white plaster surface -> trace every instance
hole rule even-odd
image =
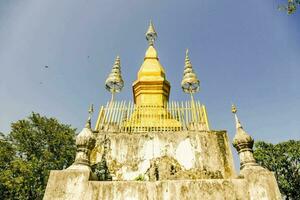
[[[188,138],[180,142],[176,150],[176,155],[175,157],[178,162],[186,169],[190,169],[194,166],[195,160],[195,153],[193,148],[190,142],[190,139]]]
[[[106,137],[109,141],[109,146],[107,154],[107,161],[109,166],[111,162],[113,162],[115,167],[121,166],[121,168],[116,168],[113,174],[114,180],[133,180],[140,175],[145,175],[150,166],[150,161],[164,156],[174,159],[179,163],[182,169],[187,170],[193,169],[210,171],[214,173],[218,171],[225,177],[233,177],[235,176],[231,152],[227,143],[229,142],[227,137],[226,132],[203,131],[201,132],[181,132],[159,133],[154,132],[148,133],[127,134],[117,133],[107,134]],[[103,148],[99,148],[94,158],[91,158],[92,163],[99,162],[102,156]],[[99,133],[97,140],[98,146],[103,146],[104,137],[104,133]]]

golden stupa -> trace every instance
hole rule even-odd
[[[153,24],[150,20],[149,28],[145,35],[148,42],[148,47],[145,54],[144,60],[138,72],[137,77],[132,86],[133,90],[133,95],[134,101],[127,103],[124,101],[118,102],[111,100],[106,107],[101,107],[95,129],[99,131],[104,130],[132,132],[157,131],[177,131],[189,129],[205,130],[209,130],[209,126],[205,106],[200,104],[199,102],[195,102],[192,95],[192,101],[184,102],[170,102],[169,99],[171,86],[166,77],[165,69],[160,62],[157,51],[154,46],[157,35]],[[199,81],[193,70],[188,54],[186,54],[184,73],[182,84],[183,91],[191,94],[199,91]],[[106,84],[106,89],[112,92],[113,96],[115,91],[115,86],[123,86],[123,80],[116,77],[121,77],[120,70],[114,70],[114,75],[110,74],[108,78],[111,84]],[[118,67],[120,67],[120,58],[118,58]],[[113,68],[115,68],[116,63]]]

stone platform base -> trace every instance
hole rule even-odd
[[[90,172],[82,170],[74,170],[52,171],[51,172],[44,197],[44,200],[99,200],[97,199],[105,200],[196,200],[196,199],[211,200],[276,200],[281,198],[273,173],[261,168],[244,172],[244,177],[231,179],[209,179],[187,180],[144,181],[90,181]],[[249,175],[255,177],[247,177]]]

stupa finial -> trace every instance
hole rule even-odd
[[[237,113],[237,109],[235,105],[233,103],[232,106],[232,113],[235,114]]]
[[[90,164],[90,154],[92,150],[95,146],[96,140],[92,130],[91,129],[91,118],[94,108],[93,110],[93,105],[92,103],[89,107],[88,113],[89,113],[88,119],[85,126],[82,130],[76,137],[76,143],[75,141],[76,147],[76,154],[74,163],[67,169],[75,169],[86,170],[91,171]]]
[[[112,93],[111,103],[112,101],[113,103],[114,95],[114,94],[120,92],[124,86],[124,82],[122,78],[121,71],[120,57],[118,55],[115,60],[115,62],[112,68],[111,72],[105,82],[105,86],[108,91]]]
[[[191,103],[193,112],[192,113],[192,118],[195,122],[197,118],[195,110],[195,106],[193,94],[194,93],[198,92],[200,88],[200,82],[197,77],[194,71],[193,70],[191,62],[189,56],[189,51],[190,50],[186,49],[185,61],[185,65],[184,69],[183,78],[181,84],[181,86],[183,90],[185,93],[189,93],[191,97]]]
[[[187,47],[185,57],[185,65],[189,65],[187,64],[191,65],[191,64],[189,56],[189,50]]]
[[[192,65],[189,56],[189,51],[188,49],[186,50],[185,63],[183,77],[181,84],[181,86],[184,92],[192,94],[198,92],[200,88],[200,82],[192,67]]]
[[[238,111],[235,105],[233,103],[232,105],[232,109],[231,110],[234,115],[236,124],[236,129],[241,128],[243,128],[237,116],[237,111]]]
[[[235,117],[236,127],[236,132],[235,136],[233,140],[233,145],[236,149],[238,152],[240,159],[240,168],[242,169],[247,166],[257,166],[257,164],[253,156],[253,147],[254,141],[252,137],[247,133],[246,133],[241,124],[237,116],[237,109],[235,105],[232,105],[232,113],[233,113]]]
[[[155,30],[154,26],[152,22],[152,20],[150,20],[150,23],[147,31],[145,35],[146,35],[146,38],[148,42],[149,46],[153,46],[155,41],[157,37],[157,34]]]
[[[89,107],[88,114],[89,112],[88,117],[88,119],[86,123],[85,127],[91,129],[91,118],[94,111],[93,105],[92,103]]]

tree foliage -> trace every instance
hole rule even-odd
[[[254,156],[258,163],[262,166],[274,172],[281,192],[283,196],[287,199],[292,200],[300,199],[300,141],[289,140],[285,142],[279,143],[275,145],[270,143],[259,141],[255,143],[255,147]]]
[[[4,199],[25,199],[42,199],[47,182],[50,170],[56,170],[63,169],[72,164],[75,154],[75,130],[68,125],[60,124],[56,119],[43,116],[33,112],[27,119],[20,120],[11,124],[11,132],[6,136],[3,134],[0,135],[0,196]]]
[[[289,15],[295,13],[297,9],[300,4],[300,0],[287,0],[287,4],[285,5],[281,5],[279,6],[279,10],[283,10],[287,12]]]

